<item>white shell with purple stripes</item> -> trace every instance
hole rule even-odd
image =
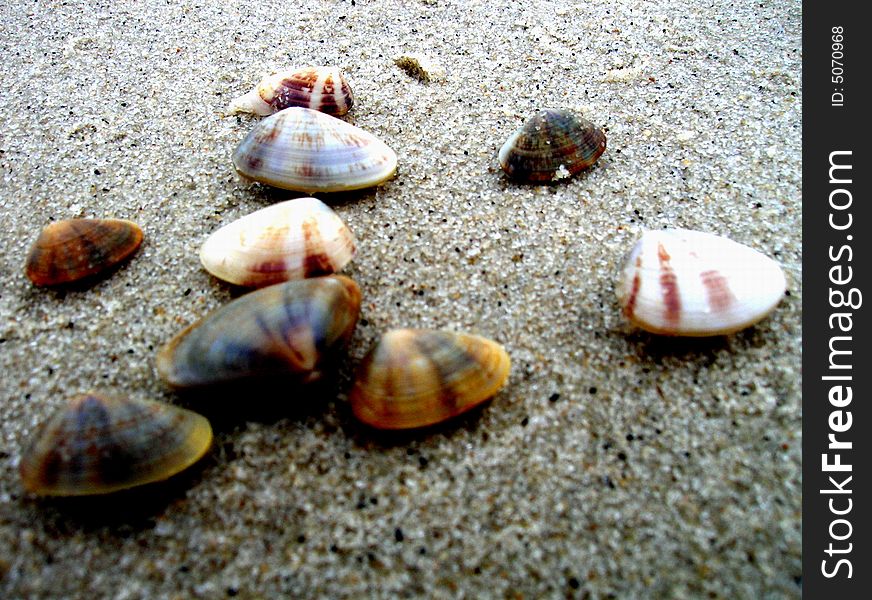
[[[630,252],[618,280],[616,288],[618,299],[626,318],[636,325],[653,333],[681,336],[707,336],[729,334],[754,324],[771,312],[784,294],[786,287],[785,275],[777,263],[760,252],[722,237],[707,233],[681,229],[647,230]]]

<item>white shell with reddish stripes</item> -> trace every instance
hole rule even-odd
[[[617,295],[624,314],[631,322],[650,332],[667,335],[692,336],[708,336],[732,333],[756,323],[773,310],[785,292],[786,282],[782,269],[776,262],[755,250],[722,237],[707,233],[678,229],[646,231],[630,252],[617,284]]]
[[[345,224],[333,210],[316,198],[299,198],[272,205],[245,216],[219,229],[207,238],[200,251],[200,259],[205,269],[218,278],[240,286],[260,287],[288,280],[332,274],[342,269],[354,256],[356,248],[354,238]]]
[[[393,177],[397,167],[397,156],[393,150],[372,134],[341,120],[311,109],[290,107],[259,121],[233,153],[232,160],[237,172],[245,178],[281,188],[308,193],[345,191],[360,189],[377,185]]]
[[[253,90],[231,101],[227,108],[227,114],[243,112],[266,116],[292,106],[309,108],[334,116],[344,116],[354,104],[353,91],[337,67],[308,67],[307,68],[286,70],[265,76]]]

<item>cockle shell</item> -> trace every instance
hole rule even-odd
[[[200,259],[205,269],[218,278],[237,285],[259,287],[287,280],[331,274],[340,270],[353,258],[356,249],[355,241],[350,231],[335,212],[317,198],[299,198],[282,202],[256,211],[221,228],[208,237],[200,251]]]
[[[587,120],[573,115],[570,111],[545,109],[540,111],[528,118],[522,126],[512,134],[501,148],[498,157],[502,169],[513,179],[526,182],[552,182],[567,178],[594,164],[606,148],[606,138],[603,131]]]
[[[235,150],[232,159],[237,172],[244,177],[277,187],[309,193],[353,190],[377,185],[394,176],[397,164],[397,156],[384,142],[361,129],[328,115],[307,108],[288,108],[259,122]]]
[[[252,292],[236,299],[180,333],[158,352],[157,371],[166,382],[175,387],[194,387],[259,378],[283,377],[292,382],[307,383],[319,379],[332,358],[350,339],[359,315],[361,296],[357,284],[345,276],[327,276],[278,284]]]
[[[398,329],[386,333],[364,359],[358,369],[350,400],[354,415],[363,422],[378,429],[409,429],[435,424],[467,411],[496,394],[508,378],[510,367],[509,356],[500,344],[479,336],[445,331]]]
[[[722,237],[707,233],[678,229],[646,231],[630,252],[616,286],[617,295],[624,314],[631,322],[648,331],[664,335],[705,336],[728,334],[752,325],[766,316],[778,303],[786,290],[786,281],[782,270],[776,262],[756,250]]]
[[[69,283],[103,273],[125,260],[137,250],[143,239],[142,230],[134,222],[117,219],[71,219],[54,222],[44,228],[30,250],[26,265],[26,275],[36,286],[51,286]]]
[[[104,494],[167,479],[194,464],[206,453],[212,443],[212,430],[208,420],[199,414],[166,403],[120,398],[93,392],[72,399],[40,427],[24,451],[18,468],[25,490],[40,495],[65,496]]]
[[[269,115],[289,107],[301,107],[316,110],[336,117],[344,115],[353,107],[354,99],[351,88],[338,68],[321,66],[287,70],[265,76],[253,90],[231,101],[227,109],[228,114],[247,112],[262,116]]]

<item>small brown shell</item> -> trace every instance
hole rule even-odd
[[[354,99],[351,88],[339,69],[334,67],[308,67],[297,70],[288,70],[265,76],[253,90],[233,100],[227,108],[228,113],[248,112],[262,116],[266,116],[289,107],[302,107],[320,111],[332,116],[343,116],[353,107]]]
[[[498,157],[502,168],[508,176],[517,181],[539,183],[555,182],[570,177],[594,164],[606,148],[606,138],[604,132],[588,120],[575,116],[571,111],[547,109],[537,112],[526,120],[522,127],[515,131],[500,149]]]
[[[20,476],[26,490],[39,495],[73,496],[109,493],[166,479],[184,470],[199,460],[211,446],[212,430],[208,420],[199,414],[166,403],[119,398],[92,392],[72,399],[41,426],[23,453],[19,467]]]
[[[26,275],[36,286],[51,286],[69,283],[106,272],[132,255],[139,247],[143,238],[143,233],[139,226],[130,221],[117,219],[70,219],[52,223],[45,227],[31,248],[26,265]]]
[[[377,429],[411,429],[436,424],[468,411],[496,394],[506,381],[510,371],[510,359],[504,348],[496,342],[479,336],[445,331],[398,329],[386,333],[364,359],[358,369],[350,400],[355,417]]]

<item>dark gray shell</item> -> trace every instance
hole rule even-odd
[[[570,177],[594,164],[606,148],[606,138],[603,131],[590,122],[565,110],[542,110],[527,119],[523,126],[510,136],[499,152],[499,161],[503,170],[515,180],[529,182],[551,182]]]
[[[212,313],[179,334],[158,352],[157,367],[162,378],[173,387],[195,387],[250,379],[281,376],[303,383],[319,379],[323,369],[337,349],[342,348],[351,336],[359,315],[361,296],[357,284],[345,276],[328,276],[278,284],[244,295]]]

